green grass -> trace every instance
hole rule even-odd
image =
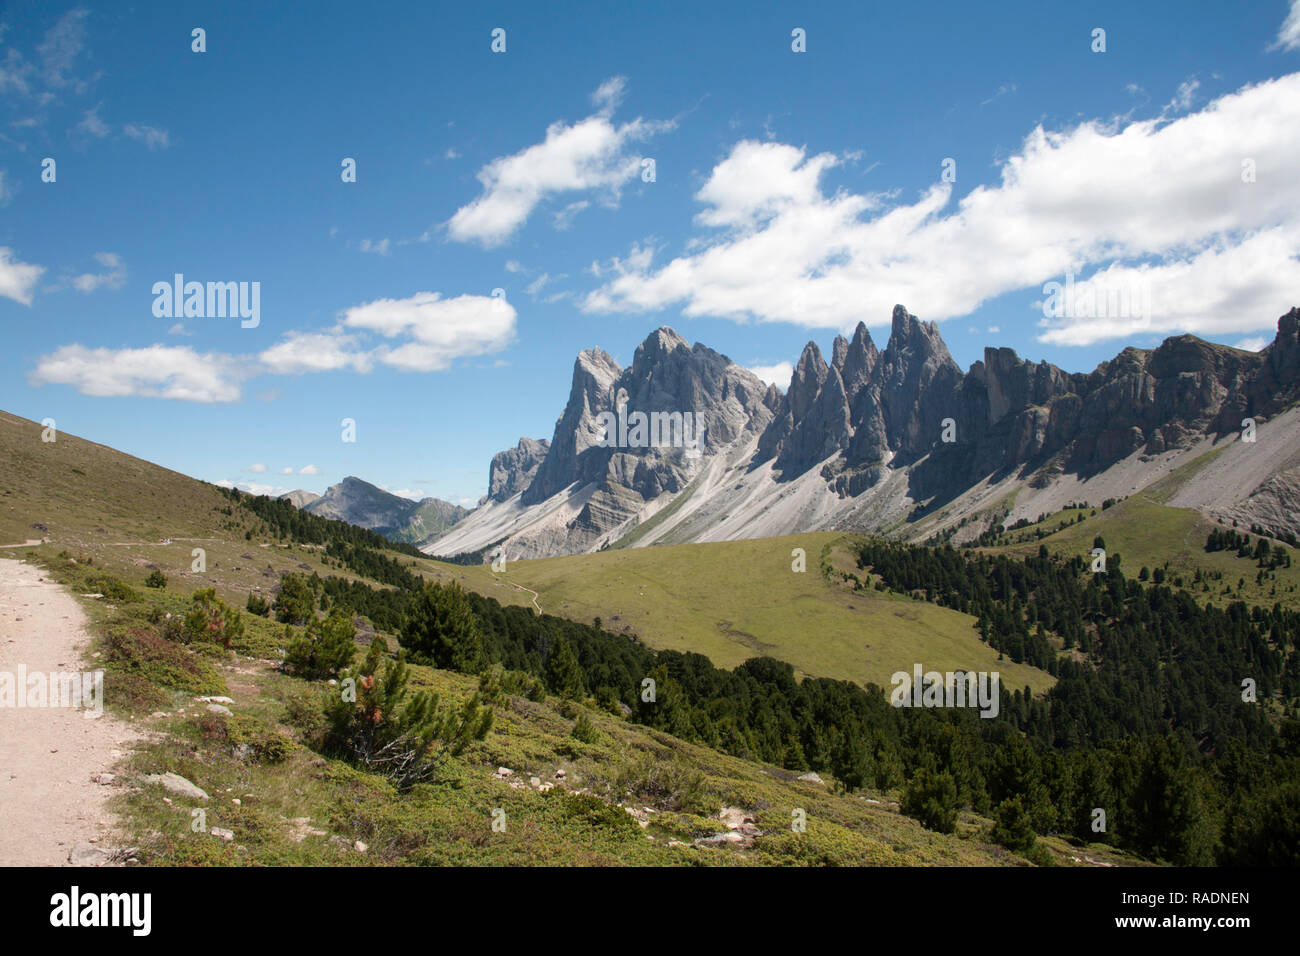
[[[1176,508],[1159,502],[1168,498],[1158,488],[1155,497],[1143,492],[1087,517],[1084,521],[1053,532],[1042,539],[989,548],[990,552],[1021,556],[1037,553],[1041,543],[1051,552],[1066,556],[1080,555],[1090,560],[1095,536],[1103,537],[1108,555],[1120,554],[1124,575],[1136,578],[1142,566],[1166,568],[1166,585],[1173,586],[1180,577],[1184,588],[1202,604],[1208,602],[1221,606],[1240,599],[1250,605],[1272,606],[1276,602],[1290,608],[1300,608],[1300,550],[1286,546],[1293,556],[1293,568],[1279,568],[1258,585],[1255,580],[1258,569],[1254,560],[1236,557],[1235,551],[1205,552],[1204,547],[1211,530],[1226,527],[1192,509]],[[1027,538],[1034,528],[1055,529],[1062,513],[1048,516],[1041,524],[1010,533]],[[1193,583],[1198,568],[1204,574],[1223,575],[1206,581],[1209,591]],[[1249,533],[1249,528],[1238,528],[1239,533]]]
[[[1007,686],[1029,686],[1041,694],[1055,682],[1046,672],[998,658],[998,653],[980,642],[973,617],[938,606],[872,590],[855,591],[821,572],[822,556],[838,570],[856,570],[846,551],[851,539],[839,533],[825,532],[767,539],[606,551],[595,554],[511,562],[500,575],[486,567],[457,567],[428,562],[430,574],[452,579],[504,603],[529,604],[530,596],[511,585],[519,585],[536,591],[543,611],[588,623],[598,616],[607,629],[636,636],[651,647],[703,653],[721,667],[733,667],[754,656],[767,655],[792,663],[801,674],[846,679],[888,687],[894,671],[911,671],[916,662],[937,670],[999,671]],[[807,555],[807,571],[792,572],[792,549],[803,548]]]

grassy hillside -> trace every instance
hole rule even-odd
[[[1191,509],[1173,507],[1166,504],[1180,486],[1221,452],[1213,451],[1182,467],[1143,491],[1103,509],[1100,501],[1085,509],[1069,509],[1049,515],[1040,522],[1004,534],[1002,542],[986,550],[1014,555],[1036,554],[1041,544],[1057,555],[1090,555],[1096,536],[1103,538],[1108,554],[1120,554],[1125,574],[1136,577],[1142,567],[1165,569],[1165,584],[1185,589],[1203,603],[1210,602],[1220,606],[1239,600],[1254,606],[1300,608],[1300,551],[1283,544],[1293,556],[1292,568],[1276,568],[1257,583],[1259,569],[1253,559],[1238,557],[1235,551],[1205,552],[1206,540],[1212,531],[1230,527]],[[1249,527],[1239,527],[1240,534],[1249,533]],[[1200,584],[1195,581],[1198,570],[1202,576]]]
[[[323,559],[319,549],[267,541],[267,529],[213,487],[66,434],[41,444],[38,425],[0,414],[0,530],[9,545],[45,537],[45,543],[0,550],[0,559],[42,563],[76,595],[108,592],[103,599],[82,599],[100,640],[92,654],[105,666],[109,706],[157,732],[118,767],[115,787],[136,859],[145,864],[672,864],[739,865],[898,864],[1024,865],[1025,860],[989,842],[990,819],[963,812],[954,835],[937,834],[898,812],[898,792],[851,792],[677,739],[585,703],[502,693],[493,704],[497,723],[489,736],[446,764],[435,780],[400,795],[383,779],[314,750],[330,685],[290,677],[279,669],[285,639],[282,625],[242,612],[244,631],[229,647],[177,641],[169,629],[186,613],[194,590],[209,587],[238,609],[252,590],[270,596],[281,571],[308,570],[355,578]],[[770,647],[800,652],[803,670],[856,666],[858,679],[876,679],[894,656],[940,668],[975,665],[962,616],[912,602],[842,590],[822,576],[819,561],[835,562],[834,535],[802,539],[597,555],[588,559],[588,591],[607,600],[635,589],[639,603],[618,606],[642,630],[663,615],[689,634],[725,621],[710,649],[724,664]],[[1053,837],[1039,841],[1060,865],[1132,862],[1109,846],[1069,844]],[[460,674],[415,665],[412,683],[458,703],[473,694],[477,681]],[[483,570],[421,562],[430,577],[459,576],[495,595],[528,604],[533,599]],[[509,578],[534,582],[559,612],[561,580],[583,565],[511,565]],[[177,772],[210,794],[206,802],[169,794],[145,780],[145,774]],[[229,695],[231,714],[212,713],[197,695]],[[193,829],[192,808],[205,807],[204,827],[231,831],[229,839]],[[808,548],[808,572],[789,571],[789,549]],[[205,548],[207,569],[191,570],[191,548]],[[163,590],[144,586],[155,567],[169,578]],[[791,829],[794,811],[806,813],[806,833]],[[754,571],[780,557],[785,573]],[[504,811],[505,831],[492,829],[494,811]],[[764,624],[787,603],[789,607],[774,624]],[[581,718],[591,730],[574,736]]]
[[[635,635],[651,647],[703,653],[720,666],[731,667],[761,653],[789,662],[805,675],[837,677],[887,687],[894,671],[911,671],[915,662],[939,671],[1001,671],[1004,685],[1046,691],[1054,681],[1046,672],[1006,661],[979,640],[972,617],[897,595],[850,589],[839,584],[833,569],[852,569],[844,534],[828,532],[767,539],[606,551],[595,554],[511,562],[502,574],[486,566],[456,567],[429,561],[430,574],[455,580],[503,603],[530,604],[534,592],[543,611],[586,622],[599,617],[607,629]],[[807,571],[793,572],[791,552],[799,547],[807,553]]]

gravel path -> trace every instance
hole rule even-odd
[[[63,865],[78,843],[112,849],[112,819],[105,806],[112,788],[95,783],[95,776],[110,769],[140,735],[133,727],[106,714],[88,720],[84,710],[67,707],[19,707],[0,699],[0,865]],[[86,617],[77,602],[38,567],[14,560],[0,559],[0,674],[17,675],[24,665],[28,674],[89,670],[79,653],[90,643]]]

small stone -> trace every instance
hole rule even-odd
[[[231,830],[215,826],[211,828],[211,834],[226,842],[232,842],[234,838],[234,834]]]
[[[87,842],[75,845],[68,857],[68,862],[75,866],[98,866],[108,862],[111,858],[111,853],[105,849],[93,846]]]
[[[207,712],[214,714],[225,716],[233,716],[232,711],[227,707],[221,704],[212,703],[207,705],[206,708]]]
[[[175,773],[167,773],[161,775],[151,774],[144,777],[146,783],[161,785],[165,789],[172,793],[194,799],[208,800],[208,794],[203,790],[185,778]]]
[[[362,841],[358,840],[353,845],[356,850],[361,853],[366,853],[368,850],[368,845]]]

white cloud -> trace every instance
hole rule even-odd
[[[425,496],[421,490],[403,489],[393,489],[386,486],[381,486],[383,490],[397,496],[417,501],[422,500]]]
[[[504,243],[522,226],[539,204],[558,194],[595,191],[606,205],[617,206],[622,187],[639,174],[641,157],[629,149],[634,144],[674,125],[638,119],[616,127],[610,119],[625,86],[620,77],[604,82],[593,96],[599,112],[570,126],[558,121],[547,129],[545,140],[510,156],[496,158],[477,173],[484,190],[480,196],[456,212],[446,225],[450,236],[460,242],[477,242],[488,248]]]
[[[1193,104],[1196,90],[1201,86],[1198,80],[1191,79],[1180,84],[1174,98],[1165,108],[1165,113],[1184,112],[1190,109]]]
[[[369,239],[362,239],[360,243],[360,248],[362,252],[373,252],[386,257],[390,251],[390,238],[385,238],[377,241],[373,241]]]
[[[1279,31],[1278,37],[1270,49],[1296,50],[1300,49],[1300,0],[1292,0],[1291,8]]]
[[[264,473],[268,470],[266,465],[262,463],[257,463],[246,467],[245,471],[252,473]]]
[[[40,277],[45,271],[44,267],[22,262],[14,258],[13,250],[8,247],[0,247],[0,295],[25,305],[31,305],[34,288]]]
[[[212,483],[224,488],[237,488],[241,491],[257,496],[263,496],[277,497],[288,492],[290,489],[280,486],[256,482],[244,481],[235,482],[228,479],[223,479]]]
[[[296,474],[300,475],[311,476],[318,475],[320,472],[319,468],[313,464],[309,464],[299,469]]]
[[[281,474],[286,475],[290,475],[294,473],[294,469],[290,466],[291,467],[286,467],[282,469]]]
[[[388,339],[405,338],[409,340],[395,347],[381,346],[373,351],[374,360],[407,371],[437,371],[447,369],[456,358],[497,352],[514,341],[516,310],[503,298],[469,295],[446,299],[433,292],[422,292],[405,299],[381,299],[347,310],[340,323],[345,329],[374,333]]]
[[[95,396],[147,396],[202,402],[237,401],[244,380],[260,374],[294,374],[348,370],[367,374],[378,362],[405,371],[444,371],[456,359],[496,352],[514,342],[517,312],[503,297],[464,295],[446,300],[436,293],[423,292],[404,300],[380,299],[345,311],[338,326],[321,331],[293,331],[255,357],[215,353],[200,354],[187,347],[154,345],[143,348],[93,349],[69,344],[39,359],[31,378],[33,384],[66,384]],[[0,293],[29,304],[30,288],[41,269],[7,262],[9,250],[0,248]],[[174,334],[188,334],[179,322],[168,331]],[[25,275],[13,268],[37,269],[35,275]]]
[[[77,57],[83,48],[86,33],[85,21],[90,12],[83,8],[74,8],[63,15],[47,32],[43,42],[36,48],[43,65],[43,77],[46,83],[53,87],[62,87],[72,83],[71,73]]]
[[[568,230],[575,216],[590,206],[588,200],[580,200],[569,204],[554,214],[553,219],[554,227],[560,231]]]
[[[72,278],[72,285],[78,292],[89,293],[101,288],[120,289],[126,283],[126,269],[120,257],[113,253],[101,252],[95,254],[94,258],[109,271],[102,273],[86,273]]]
[[[102,139],[108,136],[111,131],[107,124],[102,121],[98,115],[99,105],[94,108],[84,111],[81,121],[73,128],[73,132],[83,134],[98,139]]]
[[[370,356],[358,347],[358,337],[331,332],[304,332],[290,331],[283,339],[260,354],[259,360],[268,371],[280,374],[296,374],[308,372],[324,372],[350,369],[360,372],[368,372],[374,366]]]
[[[234,357],[212,353],[200,354],[189,348],[155,345],[143,348],[112,349],[106,348],[90,349],[75,343],[59,347],[52,354],[41,357],[30,377],[32,385],[56,384],[71,385],[84,394],[99,397],[156,397],[203,403],[229,402],[239,400],[241,376],[245,374]]]
[[[626,77],[616,76],[603,81],[592,95],[592,102],[600,112],[605,113],[612,112],[621,103],[626,91]]]
[[[1270,344],[1270,339],[1260,336],[1244,338],[1236,343],[1235,348],[1253,352],[1259,352]]]
[[[123,133],[130,138],[142,141],[149,150],[166,149],[169,145],[169,135],[167,131],[152,126],[129,123],[123,127]]]
[[[941,319],[968,314],[990,298],[1077,274],[1087,281],[1089,266],[1114,280],[1125,270],[1142,270],[1152,286],[1152,313],[1145,332],[1252,332],[1268,328],[1295,300],[1300,284],[1300,179],[1292,169],[1300,148],[1300,73],[1241,89],[1185,116],[1108,125],[1093,121],[1059,133],[1036,128],[1001,166],[1001,182],[971,190],[953,207],[952,184],[937,182],[910,204],[842,190],[828,196],[819,181],[840,159],[778,143],[740,142],[715,169],[696,197],[705,205],[696,222],[718,231],[701,237],[688,252],[653,270],[646,255],[622,261],[611,276],[597,264],[593,273],[608,280],[582,302],[586,312],[650,311],[678,305],[683,314],[836,328],[888,322],[893,304],[900,301],[925,318]],[[1042,340],[1083,344],[1132,333],[1134,324],[1086,318],[1045,321]],[[1244,158],[1255,161],[1257,182],[1242,182]]]
[[[754,374],[766,384],[775,385],[783,391],[789,387],[794,369],[792,363],[788,361],[782,361],[772,365],[764,365],[750,366],[748,370]]]

